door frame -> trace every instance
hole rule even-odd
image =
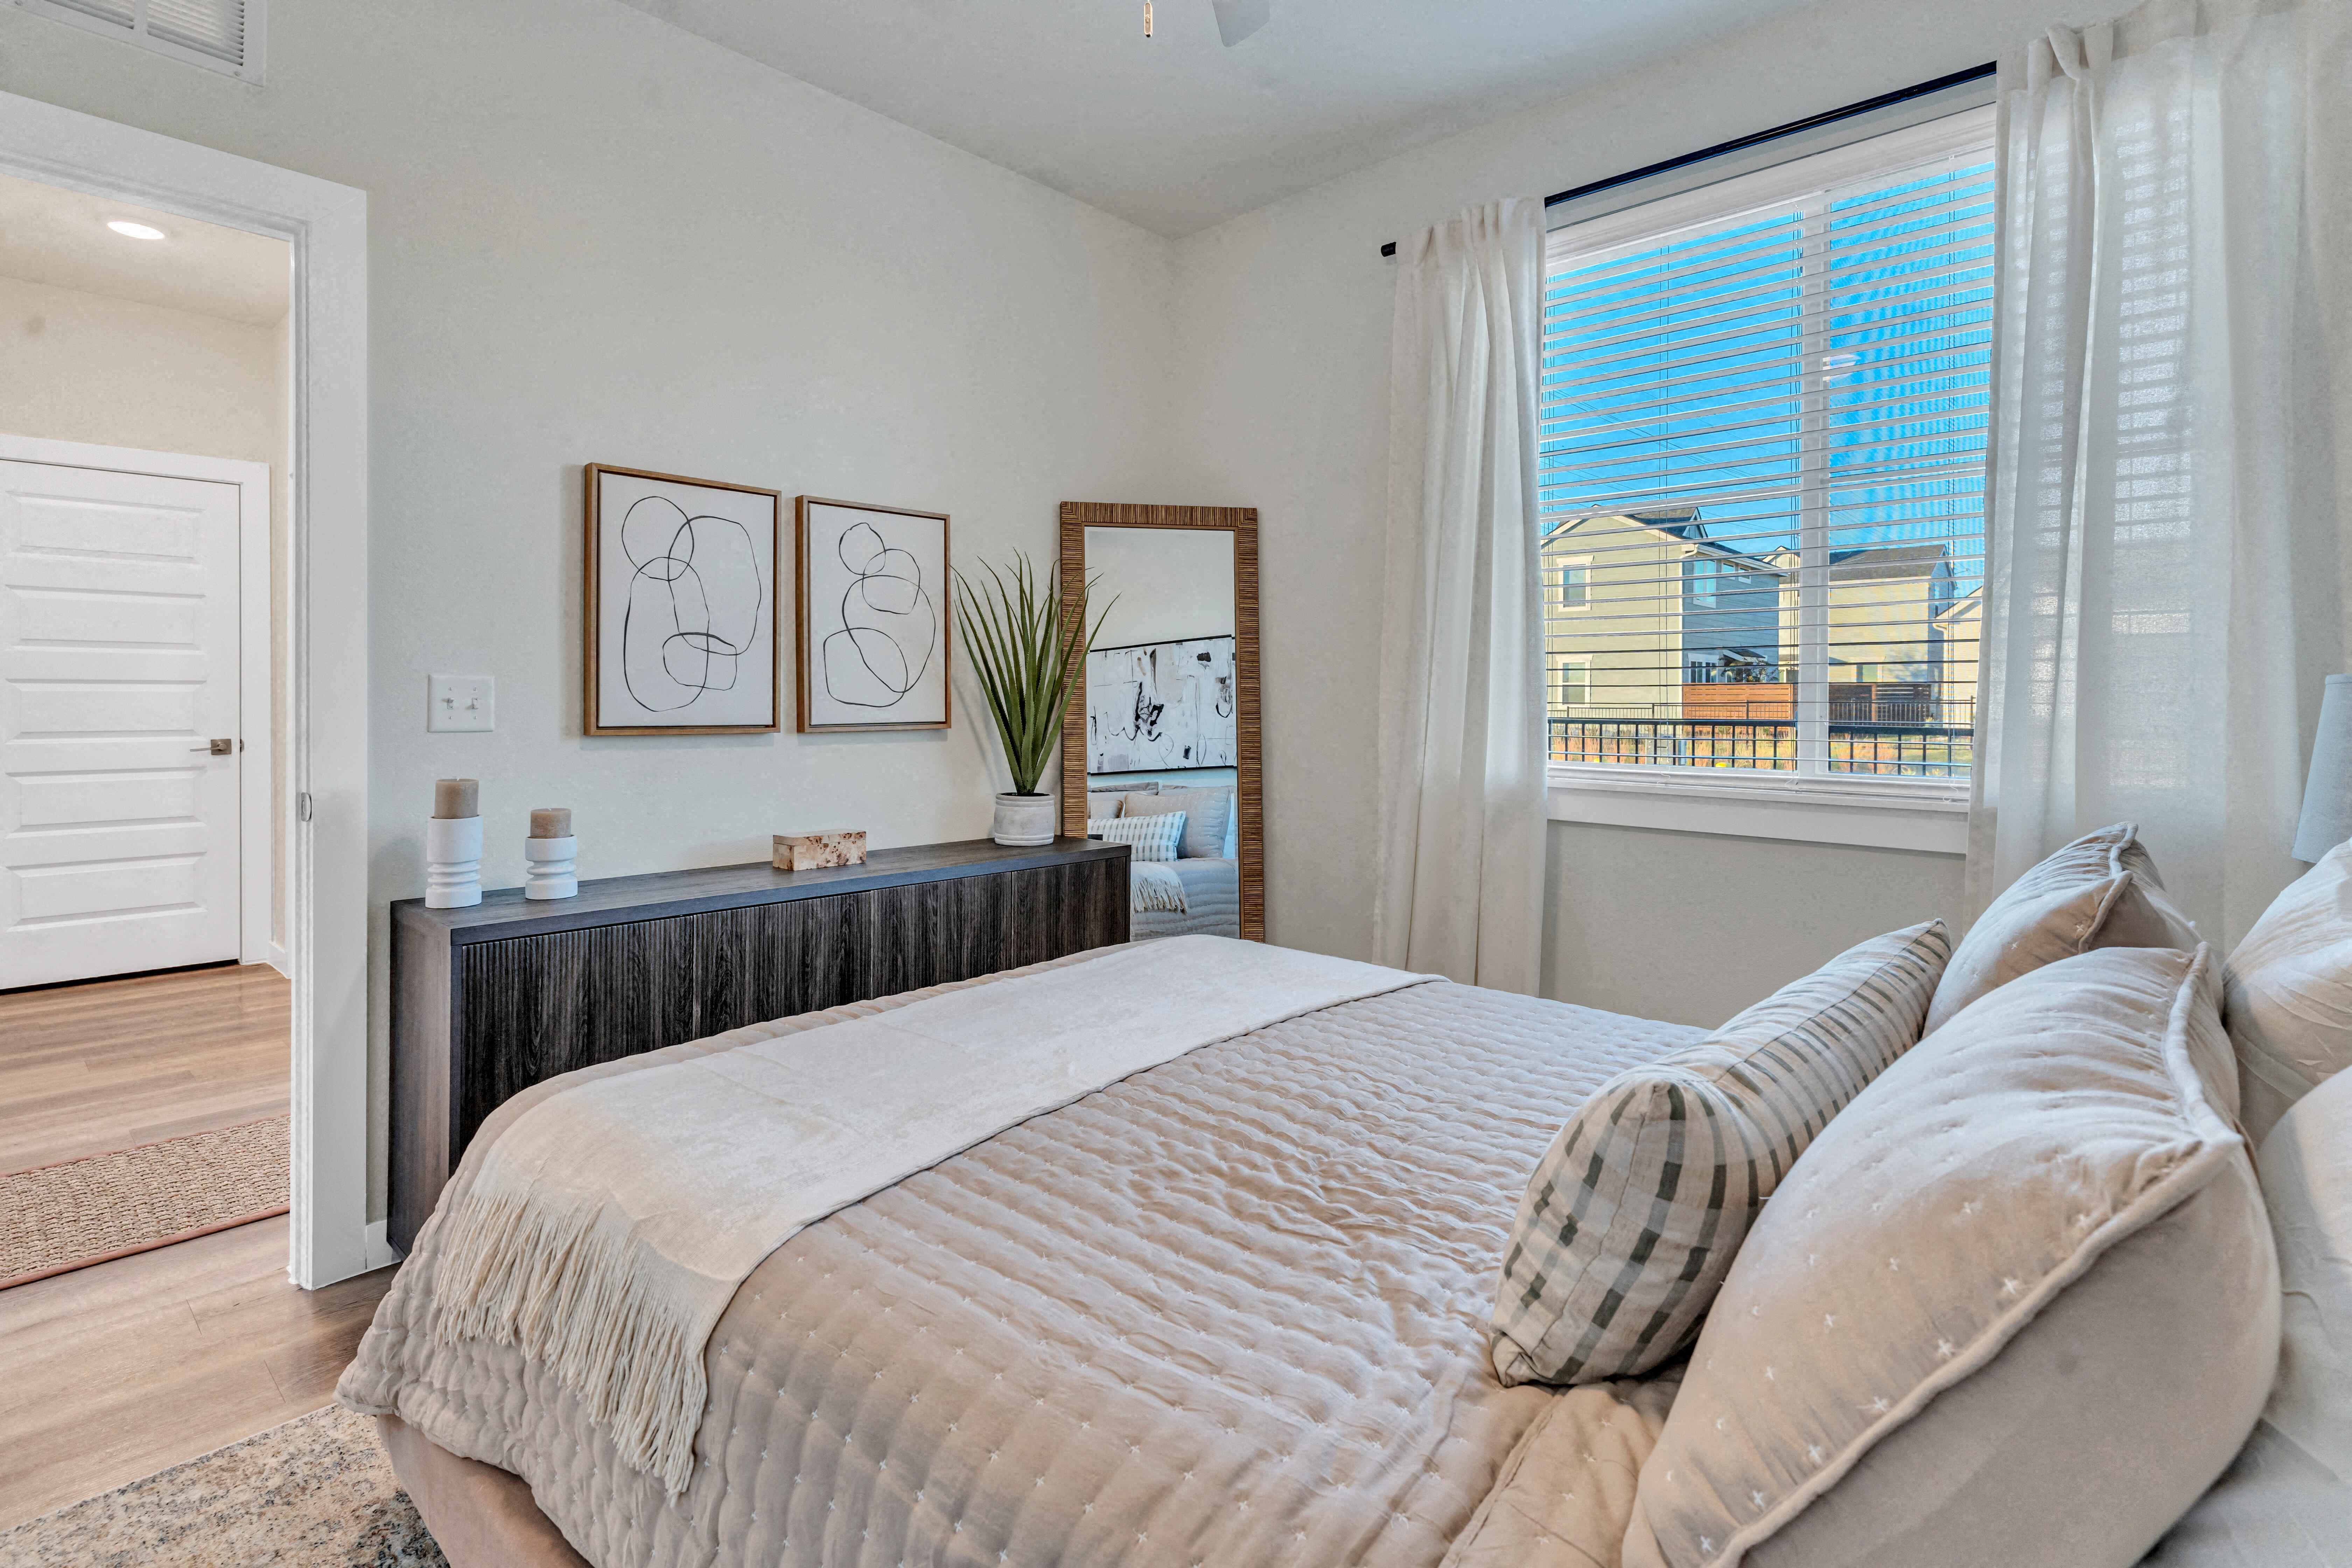
[[[368,994],[368,509],[367,241],[365,193],[310,175],[0,91],[0,172],[284,239],[291,248],[289,314],[288,778],[296,816],[288,880],[287,944],[292,979],[289,1279],[313,1289],[392,1260],[367,1217],[371,1135]]]
[[[273,761],[276,722],[271,689],[271,655],[276,608],[270,590],[269,466],[259,462],[0,434],[0,460],[236,485],[238,489],[238,692],[239,963],[268,964],[291,977],[287,952],[271,938],[272,877],[277,866],[282,804],[275,799]],[[252,714],[264,716],[257,735]]]

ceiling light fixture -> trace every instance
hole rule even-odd
[[[130,220],[110,220],[106,226],[110,230],[125,237],[142,240],[152,241],[165,239],[165,231],[152,226]]]

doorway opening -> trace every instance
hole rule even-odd
[[[0,173],[0,1289],[288,1212],[292,1080],[291,893],[289,460],[292,440],[292,247],[286,240],[58,184]]]

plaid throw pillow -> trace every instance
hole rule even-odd
[[[1505,1258],[1493,1323],[1492,1362],[1502,1383],[1580,1384],[1637,1374],[1659,1366],[1690,1342],[1762,1204],[1832,1116],[1914,1044],[1952,944],[1940,921],[1869,940],[1739,1015],[1705,1041],[1612,1079],[1575,1113],[1539,1162],[1518,1211]]]
[[[1145,816],[1129,816],[1088,818],[1088,836],[1133,847],[1133,859],[1141,862],[1175,860],[1187,816],[1181,811]]]

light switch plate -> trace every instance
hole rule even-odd
[[[491,677],[434,675],[429,678],[428,731],[487,731],[495,729],[495,680]]]

